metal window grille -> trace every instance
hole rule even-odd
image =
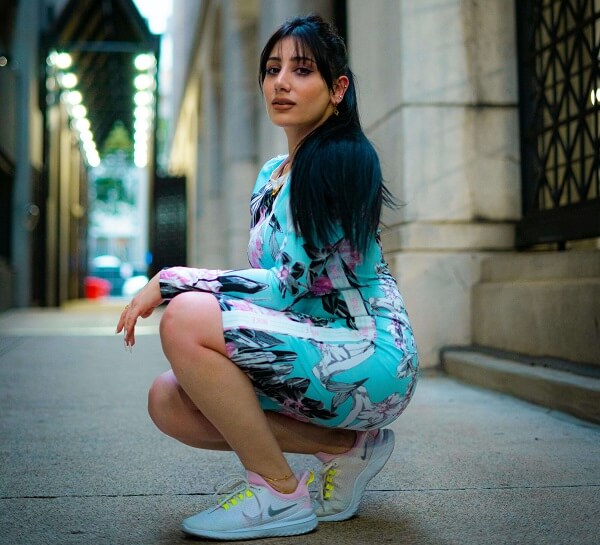
[[[539,243],[557,242],[562,247],[566,241],[600,236],[600,0],[516,0],[519,44],[519,65],[523,198],[523,218],[517,228],[517,246],[524,247]]]

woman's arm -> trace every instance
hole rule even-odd
[[[314,281],[322,275],[328,258],[337,248],[341,241],[322,249],[317,250],[305,248],[302,239],[288,235],[277,256],[275,265],[269,269],[254,268],[237,270],[217,270],[176,267],[165,269],[159,273],[161,297],[168,300],[185,291],[198,291],[223,294],[233,298],[243,299],[258,305],[277,310],[284,310],[290,307],[299,299],[315,292]],[[322,278],[318,287],[319,294],[323,291]]]

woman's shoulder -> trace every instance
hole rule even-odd
[[[287,154],[282,154],[274,157],[266,161],[261,168],[260,173],[266,173],[270,176],[275,170],[288,156]]]
[[[272,158],[265,162],[261,168],[258,174],[255,186],[255,190],[259,188],[266,184],[277,167],[287,158],[287,154],[283,154]]]

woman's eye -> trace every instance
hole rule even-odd
[[[305,67],[298,67],[296,70],[296,72],[300,75],[304,76],[308,75],[313,71]]]
[[[266,68],[266,74],[270,75],[274,75],[278,73],[279,72],[279,68],[277,67],[271,66]]]

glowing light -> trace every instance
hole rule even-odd
[[[50,56],[53,64],[60,69],[65,69],[69,68],[72,64],[72,59],[70,55],[65,52],[60,53],[56,53]]]
[[[154,78],[147,74],[141,74],[136,76],[134,80],[134,85],[137,90],[145,90],[154,88],[155,84]]]
[[[137,106],[134,111],[134,117],[137,119],[149,119],[152,114],[152,109],[146,106]]]
[[[80,132],[82,132],[90,129],[91,125],[90,121],[86,118],[82,118],[76,119],[73,125],[75,129],[76,129]]]
[[[147,140],[148,136],[147,132],[143,131],[135,131],[134,133],[133,140],[134,138],[134,143],[141,143],[145,144]]]
[[[141,71],[148,70],[156,65],[156,60],[154,56],[150,54],[141,54],[135,57],[134,63],[136,68]]]
[[[62,95],[67,103],[70,104],[74,106],[81,103],[83,99],[82,94],[78,91],[71,91],[69,92],[63,93],[63,95]]]
[[[100,159],[98,155],[94,155],[96,156],[88,156],[87,158],[88,164],[92,167],[96,167],[100,165]]]
[[[83,147],[87,155],[92,155],[97,154],[97,150],[95,144],[92,139],[92,141],[86,141],[83,143]]]
[[[148,131],[149,127],[149,123],[147,120],[143,119],[139,119],[134,122],[134,127],[135,131],[140,131],[144,132]]]
[[[59,78],[60,83],[63,88],[70,89],[74,88],[78,84],[78,79],[76,75],[72,73],[68,72],[61,75]]]
[[[89,130],[85,130],[80,133],[80,139],[84,142],[92,142],[93,140],[93,135],[91,131]]]
[[[147,91],[140,91],[134,94],[134,101],[137,106],[146,106],[150,105],[153,101],[153,94]]]
[[[144,168],[147,164],[147,157],[148,156],[139,154],[134,156],[134,161],[135,165],[139,168]]]
[[[79,104],[74,106],[73,106],[70,113],[75,119],[85,118],[87,114],[87,110],[83,105]]]
[[[8,62],[8,60],[6,56],[2,55],[0,57],[0,67],[4,67],[7,66]]]

